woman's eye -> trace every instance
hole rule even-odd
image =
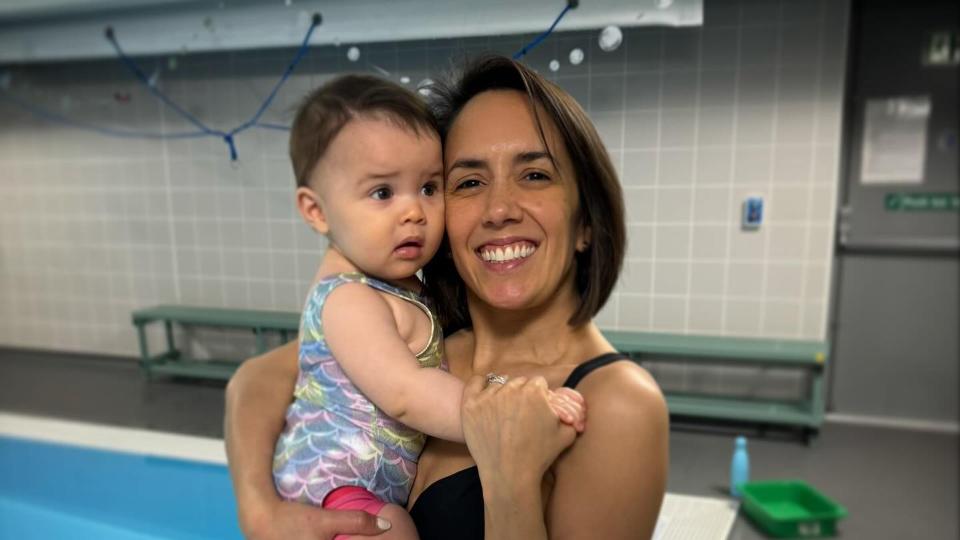
[[[468,189],[480,186],[480,181],[476,179],[467,179],[460,182],[455,186],[455,190]]]
[[[371,193],[371,197],[377,200],[384,200],[388,199],[392,196],[392,192],[390,188],[386,187],[382,187],[375,190]]]
[[[525,174],[525,179],[538,181],[541,180],[548,180],[551,178],[544,173],[537,171],[533,171]]]

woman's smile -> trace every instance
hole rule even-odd
[[[452,126],[446,141],[447,182],[446,223],[454,260],[469,288],[490,304],[514,309],[537,306],[558,300],[573,301],[574,242],[581,232],[575,217],[578,209],[577,187],[569,156],[553,123],[544,117],[542,136],[532,107],[523,93],[512,91],[489,91],[476,96],[463,109]],[[565,294],[555,295],[560,288]]]
[[[512,270],[523,264],[537,251],[538,243],[532,240],[512,237],[498,239],[489,241],[477,248],[476,252],[491,270],[500,271]]]

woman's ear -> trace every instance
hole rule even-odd
[[[575,248],[578,253],[582,253],[586,251],[590,244],[591,238],[591,230],[589,226],[583,225],[578,226],[578,231],[575,246]]]
[[[297,209],[304,221],[320,234],[326,235],[329,231],[329,227],[323,207],[321,199],[315,191],[307,187],[298,187],[295,193],[295,202]]]

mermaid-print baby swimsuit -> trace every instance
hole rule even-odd
[[[321,314],[326,299],[337,286],[347,283],[360,283],[415,304],[430,317],[432,331],[428,343],[416,356],[420,367],[442,367],[442,328],[423,298],[413,293],[359,273],[343,273],[327,277],[318,282],[308,296],[300,323],[299,374],[294,393],[295,399],[287,411],[285,428],[276,445],[273,466],[275,486],[284,499],[320,506],[327,495],[337,487],[354,486],[365,488],[386,502],[405,505],[416,473],[416,464],[425,442],[425,435],[388,416],[353,385],[331,353],[324,337]]]

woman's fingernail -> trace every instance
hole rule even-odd
[[[392,526],[392,524],[387,520],[381,517],[377,517],[377,526],[380,530],[384,531],[389,530]]]

